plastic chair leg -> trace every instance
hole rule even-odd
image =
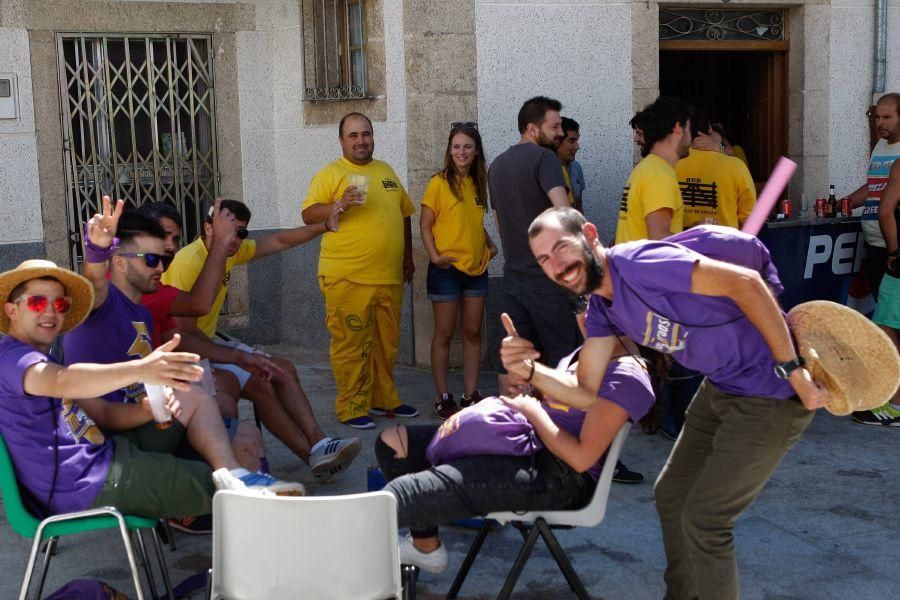
[[[498,597],[498,600],[509,600],[518,579],[528,560],[538,538],[540,534],[537,527],[531,527],[527,537],[524,542],[518,554],[511,570]]]
[[[589,596],[582,582],[555,536],[545,520],[541,518],[536,520],[535,525],[548,548],[573,591],[580,600],[588,600]]]
[[[486,519],[479,530],[466,556],[463,561],[457,574],[445,598],[451,600],[457,598],[459,592],[475,559],[477,556],[488,534],[496,522]]]
[[[157,594],[156,593],[157,589],[145,543],[144,542],[142,530],[138,529],[134,531],[134,533],[138,543],[138,550],[147,580],[151,595],[151,597],[156,598]]]
[[[137,600],[144,600],[144,597],[137,565],[134,554],[133,548],[128,530],[123,519],[119,517],[116,517],[119,522],[119,527],[121,538],[122,538],[132,575]]]
[[[419,571],[418,567],[411,565],[401,565],[402,571],[402,596],[403,600],[416,600],[416,588]]]
[[[19,595],[19,600],[27,600],[27,596],[34,570],[42,539],[39,531],[33,541],[29,557]]]
[[[44,556],[39,574],[38,581],[37,597],[39,600],[42,596],[42,591],[44,587],[48,571],[51,558],[55,555],[59,539],[58,537],[48,539],[44,549]]]

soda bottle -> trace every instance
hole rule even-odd
[[[833,183],[829,187],[829,194],[827,202],[828,206],[828,212],[830,217],[836,217],[840,216],[840,208],[837,201],[835,194],[835,187]]]

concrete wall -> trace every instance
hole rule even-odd
[[[41,207],[37,168],[37,142],[34,115],[30,58],[30,48],[27,31],[21,27],[10,27],[15,24],[3,14],[0,18],[0,73],[10,73],[16,75],[18,91],[18,117],[14,119],[0,119],[0,269],[6,269],[29,257],[43,255],[43,229],[41,219]]]

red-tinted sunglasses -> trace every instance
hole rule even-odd
[[[65,314],[70,310],[72,303],[72,298],[67,296],[59,296],[51,298],[44,295],[34,295],[24,294],[13,300],[14,304],[26,299],[28,310],[38,313],[43,313],[49,304],[53,305],[55,311],[60,314]]]

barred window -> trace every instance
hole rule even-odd
[[[305,91],[305,100],[311,102],[367,98],[367,85],[365,19],[365,2],[361,0],[303,0]]]

